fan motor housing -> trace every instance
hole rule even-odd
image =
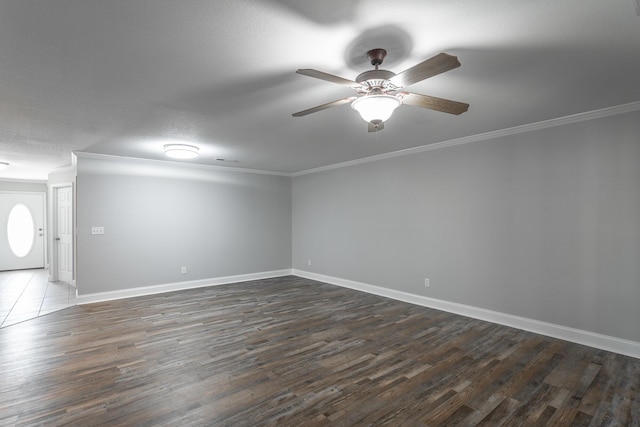
[[[361,83],[372,80],[387,80],[395,76],[396,74],[390,71],[386,70],[370,70],[362,73],[356,77],[356,82]]]
[[[378,90],[384,92],[397,89],[392,85],[390,84],[389,79],[396,75],[394,73],[387,70],[370,70],[360,74],[355,80],[362,85],[362,89],[357,91],[361,93],[368,93],[374,90]]]

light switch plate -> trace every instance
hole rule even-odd
[[[91,234],[94,235],[101,235],[105,234],[105,232],[104,227],[100,226],[96,227],[91,227]]]

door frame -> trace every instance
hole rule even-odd
[[[61,188],[71,187],[72,219],[72,279],[71,283],[74,287],[76,283],[76,196],[75,186],[73,182],[66,182],[64,183],[58,183],[49,185],[51,201],[49,211],[49,223],[52,231],[49,235],[48,240],[48,245],[51,249],[51,256],[48,260],[49,276],[48,280],[54,282],[58,281],[59,276],[58,271],[58,255],[54,238],[57,233],[57,214],[58,190]]]

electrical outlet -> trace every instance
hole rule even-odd
[[[428,287],[426,288],[430,287],[430,279],[426,278],[425,279],[425,287]]]
[[[181,267],[181,274],[186,274],[187,272],[187,267]]]
[[[308,266],[311,266],[312,264],[310,259],[308,259]]]

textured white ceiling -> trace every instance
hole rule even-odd
[[[636,0],[400,0],[389,1],[203,0],[0,0],[0,160],[12,163],[0,178],[45,179],[49,171],[70,164],[72,150],[130,157],[163,159],[162,144],[180,140],[200,146],[202,155],[191,162],[289,173],[636,101],[640,101],[640,24]],[[378,46],[390,51],[383,67],[399,72],[442,51],[458,56],[463,66],[410,87],[413,91],[470,103],[469,111],[459,117],[402,105],[380,133],[370,134],[356,112],[345,105],[296,119],[291,113],[353,94],[350,89],[295,74],[296,68],[313,68],[351,79],[368,68],[365,51]]]

